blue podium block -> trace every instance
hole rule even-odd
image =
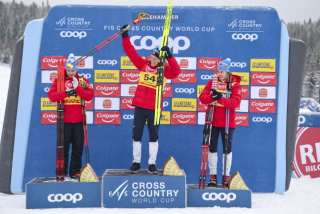
[[[56,208],[65,208],[88,207],[101,207],[101,182],[79,182],[76,180],[72,180],[67,178],[64,182],[56,182],[56,178],[36,178],[26,184],[26,208],[29,209]]]
[[[109,208],[186,208],[186,177],[183,170],[183,176],[166,176],[162,175],[162,170],[159,170],[159,175],[151,175],[145,170],[140,170],[138,174],[128,174],[128,170],[118,169],[111,169],[105,171],[102,178],[103,206]]]
[[[222,207],[240,207],[251,208],[252,200],[251,196],[252,194],[251,190],[233,190],[218,188],[212,188],[198,189],[198,185],[188,185],[187,192],[187,207],[215,207],[213,206]]]

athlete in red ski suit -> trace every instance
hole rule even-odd
[[[68,173],[68,167],[69,153],[70,143],[72,143],[72,149],[70,165],[69,174],[71,178],[79,178],[80,172],[82,165],[82,157],[84,140],[83,123],[82,111],[81,102],[81,98],[87,101],[92,100],[94,93],[89,81],[85,78],[82,80],[86,83],[81,87],[79,81],[80,76],[78,74],[77,67],[75,66],[71,69],[67,64],[66,70],[64,90],[60,92],[57,92],[57,78],[53,83],[47,95],[51,102],[55,102],[63,100],[64,104],[64,174],[67,175]]]
[[[227,77],[232,74],[229,73],[230,59],[226,59],[219,63],[218,68],[218,82],[216,87],[212,90],[212,80],[209,81],[199,97],[201,103],[206,104],[210,104],[216,101],[214,109],[214,113],[213,118],[210,144],[209,151],[209,167],[210,171],[211,179],[208,186],[217,186],[217,181],[216,177],[217,173],[217,165],[218,161],[217,150],[219,133],[220,133],[223,145],[223,153],[222,164],[223,168],[222,173],[223,177],[222,181],[223,185],[227,186],[229,180],[230,172],[232,161],[232,142],[234,129],[236,128],[235,117],[235,109],[239,107],[241,102],[241,88],[240,84],[241,78],[236,75],[231,75],[231,95],[229,99],[227,96]],[[230,108],[229,115],[229,129],[228,136],[227,151],[225,151],[225,137],[226,115],[226,108]],[[226,160],[226,171],[224,174],[224,164],[225,154],[227,154]]]
[[[132,105],[135,106],[134,114],[133,135],[133,164],[128,173],[136,173],[140,170],[141,152],[141,140],[146,120],[147,122],[149,133],[149,158],[148,162],[149,166],[148,172],[152,174],[159,173],[155,166],[158,149],[158,133],[159,125],[154,125],[155,102],[156,92],[156,82],[160,48],[156,48],[151,52],[150,60],[144,59],[137,53],[130,41],[130,38],[126,30],[122,35],[122,44],[125,52],[134,65],[140,72],[140,80],[133,99]],[[170,52],[169,48],[166,46],[160,50],[166,52],[166,56],[168,63],[165,64],[164,75],[165,79],[172,79],[178,77],[181,72],[180,67],[175,58]],[[126,28],[125,24],[122,29]]]

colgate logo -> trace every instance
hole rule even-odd
[[[95,118],[95,124],[121,124],[121,116],[120,112],[116,112],[114,111],[112,112],[95,112],[96,117]]]
[[[41,56],[41,69],[51,69],[55,68],[55,70],[58,66],[58,61],[61,60],[65,60],[68,58],[65,56]]]
[[[163,97],[172,97],[172,86],[173,85],[170,84],[166,85],[163,89]]]
[[[140,75],[140,71],[121,71],[121,83],[138,83],[139,81]]]
[[[183,124],[187,125],[196,125],[196,118],[197,120],[196,112],[192,112],[188,113],[184,112],[175,112],[177,113],[173,113],[171,117],[172,117],[171,120],[173,125],[179,125]]]
[[[250,100],[250,112],[257,113],[262,113],[260,112],[269,113],[275,113],[275,101],[273,100]]]
[[[56,112],[42,112],[41,115],[42,115],[41,120],[41,124],[55,124],[56,122],[57,115]]]
[[[198,69],[203,70],[216,70],[218,63],[223,59],[221,58],[206,58],[200,57],[198,60]]]
[[[121,99],[121,109],[131,110],[135,108],[136,107],[132,106],[132,102],[133,98],[123,97]]]
[[[277,85],[277,74],[275,73],[266,74],[264,73],[252,73],[251,76],[251,84],[256,85]]]
[[[249,124],[249,115],[247,114],[236,114],[235,121],[236,125],[239,126],[248,126]]]
[[[120,95],[120,86],[117,84],[96,84],[95,87],[95,96],[106,96],[119,97]]]
[[[172,83],[197,83],[197,78],[196,71],[182,71],[178,77],[172,80]]]

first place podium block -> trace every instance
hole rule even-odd
[[[138,174],[128,174],[128,170],[118,169],[110,169],[105,171],[102,178],[103,206],[107,208],[186,208],[186,177],[184,171],[182,176],[166,176],[162,175],[162,170],[159,170],[159,175],[151,175],[145,170],[140,170]]]

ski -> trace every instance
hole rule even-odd
[[[150,14],[141,12],[142,13],[139,13],[133,22],[126,27],[126,28],[119,31],[112,36],[107,39],[98,45],[76,60],[75,64],[77,64],[84,60],[88,57],[92,55],[99,50],[114,40],[118,37],[123,33],[126,31],[131,30],[129,29],[135,25],[139,24],[142,20],[150,16],[148,15]]]
[[[64,173],[64,104],[63,100],[61,100],[57,102],[57,141],[56,162],[56,180],[59,181],[63,181],[65,176]],[[58,64],[57,73],[57,92],[65,91],[64,90],[64,63],[62,59],[59,59]]]
[[[162,98],[163,86],[164,75],[165,61],[165,52],[161,51],[161,47],[167,46],[170,28],[172,12],[173,1],[169,0],[167,7],[163,34],[161,46],[159,56],[159,60],[157,70],[157,78],[156,91],[155,112],[154,121],[154,125],[158,125],[160,124],[161,114]]]
[[[225,139],[224,152],[225,150],[224,157],[224,176],[223,174],[225,180],[226,174],[227,156],[228,140],[229,135],[229,130],[230,112],[230,108],[226,108],[226,113],[225,130]],[[231,95],[231,89],[232,81],[231,83],[232,78],[232,74],[230,73],[228,74],[227,83],[227,98],[229,99]],[[228,187],[223,183],[222,187],[225,189]]]
[[[211,135],[212,125],[214,111],[215,101],[207,106],[207,108],[205,116],[205,124],[203,132],[202,152],[200,169],[199,188],[200,189],[204,189],[205,187],[208,163],[209,152],[209,148]],[[218,78],[214,75],[211,88],[216,88],[217,82],[218,82]]]

